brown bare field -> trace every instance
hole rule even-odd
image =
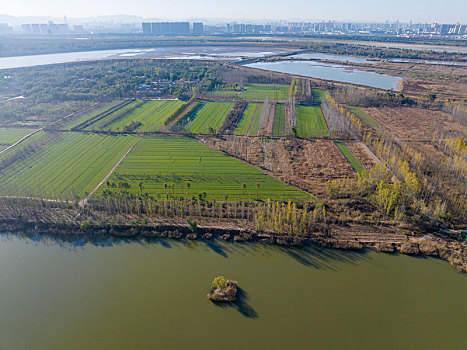
[[[426,64],[418,62],[402,63],[380,61],[372,65],[357,65],[359,69],[392,75],[404,78],[402,93],[425,98],[430,94],[435,93],[440,98],[467,99],[467,67],[461,66],[457,66]]]
[[[325,183],[330,180],[349,178],[355,176],[353,169],[332,141],[319,139],[315,140],[292,139],[276,139],[250,138],[242,136],[227,135],[222,137],[212,138],[200,138],[201,142],[210,147],[241,159],[284,181],[307,191],[318,197],[327,195]]]
[[[361,146],[360,142],[354,141],[345,142],[346,145],[353,154],[359,161],[367,171],[371,170],[377,163],[375,159],[368,154],[368,152]]]
[[[368,108],[361,108],[397,138],[400,140],[417,141],[431,141],[434,132],[444,132],[455,130],[467,134],[467,128],[454,121],[452,116],[443,112],[417,108],[403,107],[385,107],[379,108],[372,107]]]

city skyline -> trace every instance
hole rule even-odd
[[[121,14],[140,17],[144,19],[164,19],[183,20],[196,18],[208,20],[267,20],[306,21],[329,20],[352,22],[382,22],[386,21],[454,23],[467,23],[467,2],[462,2],[458,0],[449,0],[442,2],[431,0],[427,1],[417,0],[409,3],[402,0],[397,0],[390,2],[380,1],[362,0],[357,3],[351,3],[341,0],[330,0],[326,2],[295,0],[286,3],[275,0],[263,1],[238,0],[234,6],[228,6],[212,0],[203,0],[196,2],[191,2],[187,0],[178,0],[175,7],[173,2],[169,3],[162,2],[149,4],[145,1],[135,0],[130,3],[122,0],[96,2],[89,0],[71,0],[64,3],[57,0],[24,0],[19,3],[7,3],[0,5],[0,14],[18,17],[49,17],[62,18],[66,16],[70,18],[87,18],[99,16],[117,16]]]

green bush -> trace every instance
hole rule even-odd
[[[212,283],[211,288],[212,290],[216,289],[220,289],[224,288],[227,284],[228,280],[223,276],[219,276],[215,278],[214,279]]]

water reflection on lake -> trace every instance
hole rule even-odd
[[[357,84],[372,87],[397,91],[398,84],[403,78],[372,72],[359,70],[344,66],[335,64],[329,64],[320,62],[304,61],[276,61],[274,62],[258,62],[244,65],[249,67],[278,72],[298,75],[326,80]]]
[[[0,69],[5,69],[27,67],[43,65],[84,61],[110,59],[130,59],[134,58],[151,59],[167,59],[171,58],[175,59],[220,60],[238,60],[243,57],[262,57],[270,55],[275,55],[286,52],[286,50],[266,50],[260,47],[228,46],[175,46],[173,47],[160,47],[140,49],[124,49],[61,53],[51,54],[9,57],[0,57]]]
[[[242,244],[219,241],[191,241],[185,240],[100,238],[96,236],[52,238],[31,234],[29,235],[0,235],[0,349],[39,349],[64,348],[69,349],[188,348],[192,349],[217,347],[243,349],[394,349],[399,348],[452,349],[463,348],[467,340],[465,335],[467,279],[441,260],[384,254],[366,251],[359,252],[314,248],[290,248],[257,244]],[[219,274],[237,280],[241,288],[240,299],[234,305],[220,305],[209,302],[206,297],[211,280]]]

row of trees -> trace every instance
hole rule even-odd
[[[183,104],[175,110],[171,116],[165,120],[164,125],[166,127],[167,127],[171,124],[179,117],[191,106],[195,103],[198,95],[198,89],[194,88],[193,89],[193,94],[189,101]]]
[[[327,94],[325,103],[334,107],[334,111],[341,111],[341,117],[348,119],[359,138],[384,162],[367,176],[359,176],[358,180],[347,186],[350,182],[335,182],[328,185],[331,189],[330,193],[334,195],[344,189],[353,189],[358,193],[369,197],[385,212],[396,218],[401,218],[406,210],[440,220],[447,220],[450,216],[464,221],[467,216],[466,199],[465,194],[454,196],[443,188],[443,181],[430,173],[426,160],[422,154],[406,144],[400,145],[385,135],[377,133],[373,130],[363,125],[359,119],[337,103],[331,96]]]
[[[442,163],[442,167],[453,175],[459,180],[463,181],[467,181],[467,145],[466,141],[462,136],[450,133],[450,134],[435,133],[433,137],[433,145],[449,157]]]
[[[89,224],[128,224],[128,218],[136,216],[139,223],[146,224],[160,220],[172,219],[179,223],[190,222],[192,226],[197,222],[209,223],[215,220],[230,222],[238,219],[241,226],[249,226],[261,232],[271,232],[278,235],[305,236],[312,232],[317,230],[319,226],[328,222],[328,216],[323,203],[304,203],[299,206],[291,201],[286,203],[268,200],[264,202],[227,202],[182,200],[178,199],[156,200],[141,197],[134,199],[114,197],[90,201],[83,207],[78,202],[68,201],[35,200],[24,198],[0,198],[0,219],[17,219],[32,220],[38,222],[76,225],[76,218],[80,216],[80,221]]]
[[[248,104],[247,102],[241,100],[237,100],[232,108],[227,115],[223,123],[219,129],[218,133],[220,134],[227,133],[233,133],[237,125],[241,118],[244,111]]]
[[[337,104],[335,100],[326,92],[325,98],[321,102],[321,108],[323,113],[326,118],[332,136],[346,138],[355,138],[358,131],[357,128],[359,124],[360,120],[357,118],[349,111],[344,107]]]

